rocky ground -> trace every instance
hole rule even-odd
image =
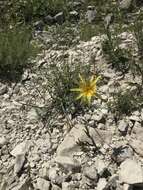
[[[129,116],[124,115],[116,122],[114,116],[108,105],[109,100],[113,100],[113,93],[121,88],[124,89],[131,89],[127,82],[141,80],[137,77],[133,78],[129,72],[123,77],[120,72],[116,72],[106,62],[102,51],[101,44],[105,36],[94,36],[89,42],[81,42],[73,48],[56,50],[54,44],[40,55],[36,61],[35,67],[31,70],[25,71],[21,82],[11,85],[1,83],[0,86],[0,190],[83,190],[143,190],[143,146],[142,142],[143,136],[143,109],[135,111]],[[64,54],[69,56],[69,62],[79,60],[83,64],[94,60],[96,69],[102,77],[103,82],[99,87],[99,93],[103,99],[95,99],[92,103],[91,109],[83,114],[77,115],[74,119],[70,119],[70,124],[67,118],[59,114],[55,118],[49,119],[52,124],[52,128],[49,127],[50,123],[42,122],[35,106],[44,106],[46,102],[50,102],[49,95],[43,88],[44,84],[47,82],[44,74],[42,75],[39,68],[46,69],[47,66]],[[129,46],[133,46],[134,40],[132,34],[125,32],[121,34],[122,42],[121,48],[125,48]],[[47,38],[46,33],[42,33],[42,37]],[[41,114],[45,113],[41,108]],[[47,44],[52,42],[48,39]],[[85,149],[83,143],[87,145]],[[68,115],[69,119],[72,116]]]

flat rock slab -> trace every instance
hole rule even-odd
[[[83,125],[79,125],[79,124],[75,126],[71,129],[71,130],[66,136],[63,141],[59,146],[57,150],[57,155],[60,156],[72,156],[76,153],[81,151],[80,147],[77,142],[79,142],[79,141],[92,143],[90,138],[89,138],[85,132],[85,126]],[[96,129],[89,127],[88,128],[89,134],[90,134],[96,145],[101,146],[105,144],[110,144],[112,137],[112,133],[111,131]]]
[[[140,164],[141,163],[139,163],[136,161],[131,159],[127,159],[120,165],[119,178],[119,179],[121,183],[134,184],[142,184],[143,186],[143,169]]]

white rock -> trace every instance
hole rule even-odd
[[[129,159],[126,159],[120,166],[119,175],[119,179],[121,183],[133,184],[137,184],[139,183],[143,184],[143,170],[141,166],[137,161]]]
[[[7,143],[7,139],[3,136],[4,137],[0,137],[0,147],[1,147]]]
[[[58,169],[53,167],[54,168],[50,168],[48,171],[48,176],[51,181],[55,181],[56,177],[57,179],[58,173]]]
[[[133,148],[136,153],[138,153],[142,158],[143,156],[143,142],[140,140],[133,139],[129,141],[129,145]]]
[[[77,160],[70,157],[64,156],[57,156],[55,159],[55,161],[59,164],[64,168],[68,170],[79,170],[81,167],[80,162],[79,164],[79,160],[78,162]]]
[[[23,166],[25,159],[25,155],[21,154],[23,155],[17,155],[15,160],[14,171],[15,174],[19,173],[21,169]]]
[[[44,179],[40,178],[38,178],[37,181],[37,188],[40,190],[49,190],[50,188],[50,182]]]
[[[98,178],[97,170],[95,166],[96,165],[90,165],[92,166],[88,166],[83,169],[83,172],[84,176],[88,178],[97,182]]]
[[[107,184],[107,182],[105,178],[100,178],[97,185],[97,190],[105,190],[105,188]]]
[[[25,154],[28,150],[30,146],[29,142],[27,141],[25,141],[19,144],[10,152],[12,156],[16,157],[18,155],[23,155],[21,154],[25,155]]]
[[[96,159],[95,164],[97,171],[99,175],[102,175],[103,173],[107,168],[107,167],[104,161],[100,159]]]
[[[76,143],[80,141],[79,140],[83,142],[87,142],[91,143],[91,139],[88,138],[86,134],[84,125],[80,125],[78,124],[77,126],[76,124],[66,136],[61,144],[58,146],[57,151],[57,156],[72,156],[76,153],[81,152],[81,147]],[[94,128],[90,127],[88,127],[89,132],[91,136],[95,142],[96,143],[102,146],[104,143],[109,144],[110,144],[112,138],[112,134],[111,131],[97,129],[95,130]]]

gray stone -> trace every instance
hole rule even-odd
[[[46,15],[48,16],[44,17],[44,20],[45,24],[51,25],[54,24],[54,18],[50,15]]]
[[[134,184],[142,184],[143,186],[143,170],[141,166],[141,164],[134,160],[130,159],[126,159],[125,161],[121,163],[119,173],[119,179],[121,183]]]
[[[85,177],[89,178],[91,180],[95,180],[93,181],[97,182],[98,178],[97,170],[95,166],[93,165],[89,166],[88,166],[83,169],[83,173]]]
[[[133,190],[133,186],[132,186],[128,184],[123,184],[123,190]]]
[[[37,181],[37,188],[40,190],[50,190],[50,182],[42,178],[38,178]]]
[[[127,134],[128,126],[129,128],[128,122],[124,120],[120,120],[118,124],[118,129],[122,135],[126,135]]]
[[[86,13],[86,18],[90,24],[91,23],[94,22],[96,18],[97,12],[94,6],[88,6],[88,9]]]
[[[85,126],[83,125],[78,125],[80,124],[76,125],[71,129],[71,130],[65,137],[62,143],[58,146],[57,151],[57,156],[67,156],[71,157],[72,156],[76,153],[81,152],[81,148],[79,144],[76,142],[80,142],[79,141],[92,143],[91,139],[86,135],[85,130]],[[110,144],[112,137],[112,132],[107,130],[105,131],[106,130],[95,129],[91,127],[87,127],[92,138],[95,142],[95,144],[99,144],[97,145],[102,146],[106,143],[106,144]]]
[[[23,155],[17,155],[15,161],[14,169],[14,173],[17,174],[20,172],[24,164],[25,160],[25,155],[21,154]]]
[[[79,20],[80,16],[79,18],[79,13],[76,11],[70,11],[69,13],[69,17],[70,21],[75,21]]]
[[[18,155],[25,155],[25,153],[29,150],[30,144],[28,141],[23,141],[25,142],[20,143],[10,152],[12,156],[16,157]]]
[[[3,136],[1,137],[0,138],[0,147],[5,146],[3,145],[7,144],[7,139]]]
[[[28,177],[26,178],[22,180],[21,180],[19,184],[13,188],[10,188],[10,190],[28,190],[29,188],[29,183],[30,179]]]
[[[50,190],[61,190],[61,189],[58,185],[52,184],[52,189]]]
[[[40,31],[42,31],[44,27],[44,25],[43,21],[39,20],[41,21],[36,21],[34,24],[34,26],[35,30]]]
[[[55,161],[63,167],[63,168],[71,171],[71,170],[75,171],[79,171],[81,167],[80,162],[75,159],[70,157],[64,156],[57,156],[55,159]]]
[[[53,168],[49,168],[48,173],[48,178],[51,180],[49,181],[55,182],[55,180],[58,176],[58,168],[52,167]]]
[[[119,183],[119,176],[116,174],[115,174],[110,177],[106,186],[105,189],[109,189],[109,188],[113,189],[117,189],[117,187]]]
[[[64,13],[62,12],[60,12],[54,16],[55,21],[59,24],[62,24],[63,23],[65,19],[64,18]]]
[[[105,17],[104,21],[106,29],[107,28],[108,28],[113,21],[114,18],[112,13],[110,13]]]
[[[133,148],[134,151],[142,157],[143,157],[143,142],[141,140],[133,139],[129,141],[129,145]]]
[[[4,86],[0,87],[0,96],[3,95],[8,92],[8,89],[6,85],[2,85]]]
[[[120,3],[119,7],[124,10],[128,10],[131,6],[132,4],[132,0],[122,0]]]
[[[101,177],[102,175],[107,168],[107,167],[104,161],[100,159],[96,159],[95,162],[95,166],[97,170],[97,172]]]
[[[97,190],[105,190],[105,188],[107,184],[107,182],[105,178],[100,178],[97,185]]]

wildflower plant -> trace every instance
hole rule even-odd
[[[74,88],[70,90],[73,92],[75,92],[79,93],[79,94],[76,99],[77,100],[81,99],[84,102],[89,104],[91,103],[91,99],[93,96],[97,97],[97,83],[100,78],[101,78],[100,76],[96,78],[93,75],[90,79],[86,79],[79,74],[79,78],[80,80],[78,86],[79,84],[78,88]]]

